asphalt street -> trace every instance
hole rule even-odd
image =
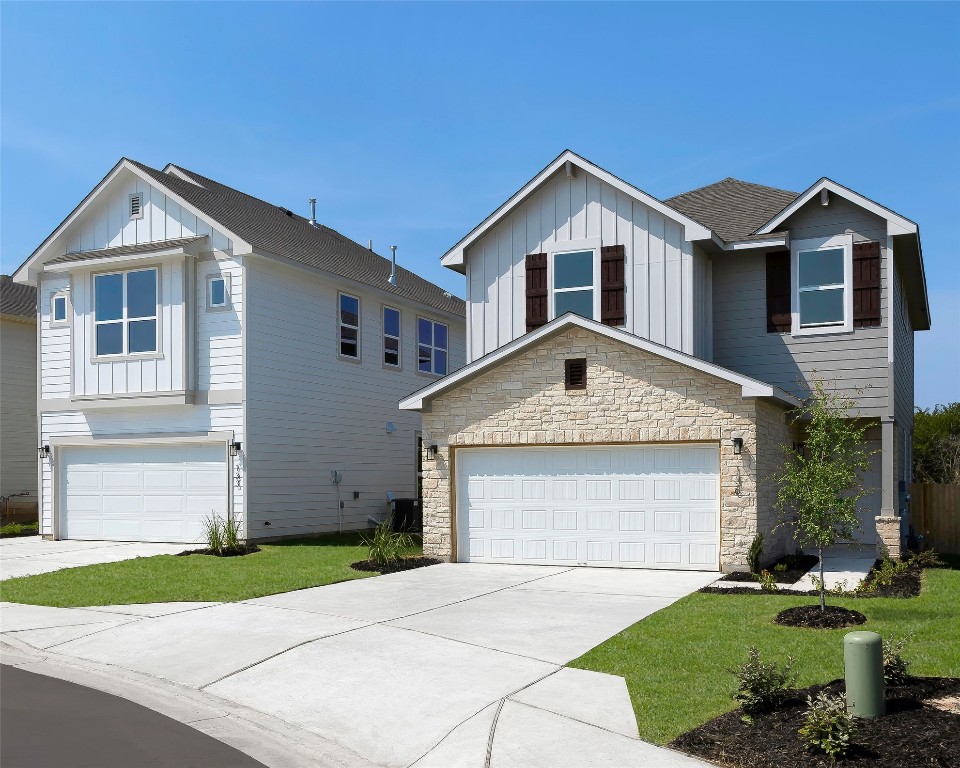
[[[5,768],[136,768],[140,766],[155,768],[264,768],[263,764],[229,746],[179,722],[127,700],[83,686],[30,672],[3,664],[0,668],[0,764]]]

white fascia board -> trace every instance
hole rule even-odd
[[[423,388],[400,401],[398,406],[402,410],[422,410],[426,401],[455,387],[462,382],[480,374],[499,363],[537,344],[544,339],[571,327],[579,327],[632,347],[661,357],[741,386],[743,398],[761,397],[774,399],[791,406],[799,405],[798,400],[780,389],[698,358],[646,340],[624,331],[568,313],[486,355],[461,369]]]
[[[723,245],[723,249],[727,251],[737,251],[761,248],[784,247],[789,248],[790,242],[789,234],[785,233],[775,237],[761,237],[759,236],[736,241],[732,241]]]
[[[809,188],[758,230],[756,234],[765,234],[773,232],[786,220],[823,190],[844,198],[888,222],[888,228],[892,234],[917,234],[918,230],[917,224],[852,190],[824,177]]]
[[[115,256],[110,256],[94,259],[80,260],[44,265],[43,272],[68,272],[97,267],[106,264],[120,264],[130,262],[136,262],[148,260],[161,260],[186,256],[198,256],[199,249],[192,246],[202,243],[198,241],[187,246],[136,253],[131,253]]]
[[[553,161],[441,257],[441,265],[454,269],[465,266],[465,250],[510,213],[544,182],[565,166],[568,162],[580,169],[596,176],[608,184],[652,209],[684,226],[684,238],[689,241],[709,239],[715,237],[711,230],[636,187],[626,182],[569,150],[565,150]]]
[[[45,259],[48,246],[82,215],[95,201],[107,186],[124,170],[129,171],[151,186],[161,185],[159,181],[145,174],[126,158],[122,158],[81,202],[74,209],[64,220],[38,247],[13,274],[13,280],[18,283],[32,284],[36,281],[39,270],[34,267]],[[163,191],[180,205],[202,220],[213,220],[167,187],[163,185]],[[234,251],[239,254],[248,252],[252,249],[244,240],[228,230],[218,222],[211,222],[234,242]]]

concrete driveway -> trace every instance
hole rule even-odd
[[[0,538],[0,579],[32,575],[80,566],[118,561],[161,554],[176,554],[190,548],[189,544],[161,544],[72,540],[60,541],[45,541],[39,536]]]
[[[717,578],[709,573],[464,564],[446,564],[392,575],[308,589],[232,604],[178,604],[77,609],[59,609],[3,604],[3,637],[55,654],[160,678],[266,714],[305,731],[330,745],[330,764],[440,767],[638,765],[699,766],[703,763],[640,741],[623,678],[567,668],[563,665],[632,624]]]

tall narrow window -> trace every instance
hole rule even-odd
[[[151,268],[126,272],[96,275],[94,281],[95,348],[97,356],[149,353],[157,351],[158,285],[156,268]]]
[[[67,320],[67,295],[64,293],[57,293],[52,297],[51,306],[51,324],[55,325],[60,324],[65,324]]]
[[[207,298],[208,308],[213,309],[222,309],[227,307],[228,301],[228,285],[227,278],[222,275],[213,275],[208,280]]]
[[[401,362],[401,315],[400,310],[384,306],[383,311],[383,365],[400,368]]]
[[[360,299],[345,293],[339,293],[339,354],[344,357],[355,359],[360,359]]]
[[[418,318],[418,370],[422,373],[441,375],[446,375],[448,362],[448,330],[447,325],[422,318]]]
[[[589,319],[596,319],[595,262],[595,253],[592,249],[580,251],[553,253],[552,290],[553,318],[559,317],[568,312],[580,315]]]

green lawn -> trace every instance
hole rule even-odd
[[[222,558],[205,555],[178,556],[164,555],[68,569],[51,573],[0,581],[0,600],[49,606],[68,607],[177,601],[234,601],[376,575],[351,569],[349,564],[366,558],[367,554],[358,534],[352,533],[261,545],[261,552],[239,557]]]
[[[662,745],[698,725],[736,707],[731,697],[736,683],[728,670],[743,662],[750,644],[758,646],[765,661],[795,656],[799,688],[843,677],[842,638],[849,630],[817,630],[788,628],[773,624],[773,618],[781,609],[811,603],[816,598],[777,596],[729,596],[695,593],[629,628],[572,662],[570,666],[625,676],[642,738]],[[856,609],[867,615],[867,623],[856,629],[877,631],[885,638],[910,637],[904,655],[911,663],[910,672],[919,675],[960,677],[960,570],[925,570],[921,596],[910,599],[831,599],[827,602]]]

